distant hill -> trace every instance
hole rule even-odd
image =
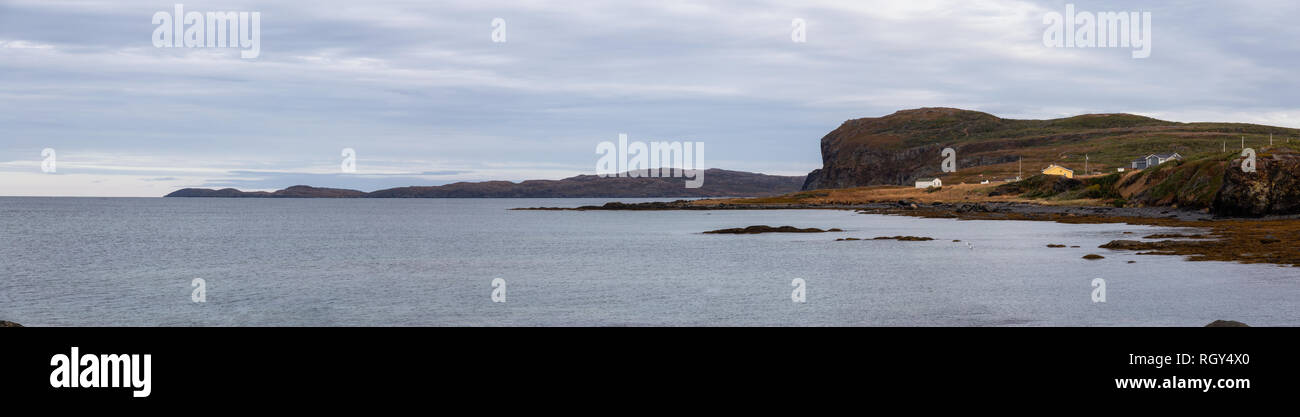
[[[593,175],[582,175],[559,180],[530,180],[517,183],[507,181],[461,182],[439,186],[417,186],[386,189],[367,193],[355,190],[313,187],[300,185],[273,192],[246,192],[231,188],[217,190],[196,188],[187,188],[170,193],[164,197],[284,198],[557,198],[580,197],[605,198],[667,198],[769,196],[798,191],[805,178],[801,176],[778,176],[718,169],[706,169],[703,184],[700,188],[686,188],[684,178],[632,178],[622,177],[604,178]]]
[[[300,185],[272,192],[265,192],[261,191],[247,192],[232,188],[218,189],[185,188],[168,194],[164,197],[207,197],[230,198],[355,198],[364,197],[367,193],[355,190],[315,187]]]
[[[1073,169],[1077,175],[1085,175],[1085,154],[1089,172],[1115,173],[1117,168],[1128,168],[1131,160],[1150,154],[1178,152],[1188,160],[1223,155],[1225,143],[1228,152],[1238,152],[1243,136],[1247,147],[1258,149],[1268,146],[1270,133],[1274,135],[1274,147],[1300,149],[1300,130],[1251,124],[1231,123],[1177,123],[1129,114],[1091,114],[1051,120],[1027,120],[1005,119],[986,113],[950,108],[923,108],[896,112],[887,116],[849,120],[823,137],[820,143],[824,167],[809,173],[803,186],[806,190],[856,187],[874,185],[910,185],[920,177],[939,177],[947,184],[1003,179],[1017,176],[1019,161],[1023,166],[1022,177],[1028,177],[1053,163]],[[958,172],[941,173],[942,150],[947,147],[955,148]]]

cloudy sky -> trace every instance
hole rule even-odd
[[[820,165],[818,139],[845,120],[925,106],[963,107],[1013,118],[1051,118],[1085,113],[1127,112],[1180,121],[1241,121],[1299,128],[1300,1],[1188,2],[1074,1],[1078,11],[1151,12],[1153,21],[1151,57],[1134,60],[1130,48],[1048,48],[1043,42],[1045,13],[1065,11],[1065,1],[958,0],[818,1],[274,1],[184,1],[185,11],[256,11],[261,13],[260,57],[243,60],[233,48],[157,48],[152,44],[154,12],[173,10],[174,2],[129,0],[0,0],[0,195],[160,196],[181,187],[232,187],[258,190],[305,184],[370,190],[405,185],[436,185],[455,181],[553,179],[595,172],[596,144],[626,132],[633,141],[704,141],[707,167],[801,176]],[[357,150],[357,173],[340,173],[343,147]],[[56,173],[42,173],[42,149],[56,149]],[[792,41],[793,19],[806,21],[806,43]],[[505,21],[505,42],[492,42],[495,18]]]

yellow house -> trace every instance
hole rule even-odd
[[[1052,164],[1041,172],[1046,175],[1050,175],[1063,176],[1067,178],[1073,178],[1073,170],[1055,164]]]

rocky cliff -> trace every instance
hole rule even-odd
[[[1238,123],[1187,123],[1171,122],[1130,114],[1090,114],[1058,119],[1040,120],[1005,119],[987,113],[949,108],[923,108],[896,112],[886,116],[848,120],[820,140],[823,166],[806,176],[802,189],[844,188],[875,185],[909,185],[919,177],[939,176],[947,183],[999,180],[1020,175],[1027,178],[1050,164],[1058,164],[1074,170],[1076,175],[1085,175],[1087,170],[1099,173],[1115,172],[1117,168],[1128,168],[1131,160],[1155,153],[1179,153],[1186,157],[1218,152],[1228,144],[1236,144],[1244,138],[1248,145],[1262,146],[1270,136],[1300,138],[1300,130]],[[942,149],[955,148],[957,173],[941,172]]]
[[[1217,216],[1244,217],[1300,214],[1300,152],[1284,147],[1265,148],[1257,151],[1255,172],[1245,172],[1241,166],[1245,158],[1234,152],[1230,152],[1202,158],[1166,164],[1127,175],[1117,183],[1117,190],[1130,205],[1151,206],[1168,206],[1189,209],[1208,209]]]
[[[1207,210],[1216,216],[1231,217],[1252,217],[1300,214],[1300,157],[1300,153],[1287,147],[1262,148],[1256,155],[1256,171],[1247,173],[1240,168],[1244,158],[1232,151],[1190,160],[1170,162],[1139,171],[1073,179],[1038,174],[1021,181],[1002,184],[995,187],[988,195],[1018,195],[1025,198],[1062,200],[1099,199],[1118,206],[1139,207],[1167,207],[1184,209]]]
[[[1256,172],[1247,173],[1240,169],[1243,158],[1239,157],[1229,162],[1224,172],[1223,183],[1212,203],[1212,211],[1219,215],[1230,216],[1251,216],[1300,214],[1300,154],[1289,150],[1266,150],[1257,154]]]
[[[885,117],[849,120],[822,138],[820,143],[824,168],[812,171],[806,179],[802,189],[841,188],[874,185],[902,185],[924,176],[934,176],[940,172],[941,153],[946,140],[967,137],[973,132],[977,134],[999,129],[1003,120],[985,113],[945,108],[925,108],[900,111]],[[972,160],[959,161],[959,167],[987,161]],[[1006,158],[996,158],[986,163],[1006,162]]]

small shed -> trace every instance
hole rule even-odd
[[[932,187],[942,187],[942,181],[938,178],[918,178],[915,183],[915,188],[922,189]]]

